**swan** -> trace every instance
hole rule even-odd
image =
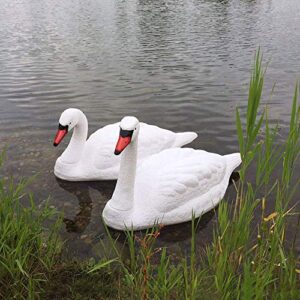
[[[62,154],[56,161],[54,169],[55,176],[61,179],[72,181],[107,180],[117,179],[120,165],[120,158],[113,154],[115,142],[118,137],[119,123],[110,124],[98,130],[87,139],[88,131],[88,122],[85,115],[81,110],[74,108],[68,108],[60,115],[58,130],[54,140],[54,146],[58,146],[65,136],[69,132],[73,129],[73,134],[68,146]],[[180,147],[194,140],[198,135],[194,132],[189,132],[177,133],[151,125],[140,123],[140,139],[139,156],[140,160],[168,148],[176,147]],[[157,136],[161,138],[157,142]],[[123,142],[126,144],[126,137]]]
[[[187,148],[174,148],[164,150],[147,158],[137,166],[137,161],[140,125],[138,119],[134,117],[124,117],[120,124],[120,133],[115,149],[115,154],[119,155],[122,151],[119,177],[112,197],[107,203],[102,214],[104,222],[110,227],[119,230],[124,230],[128,229],[139,230],[151,227],[156,223],[167,225],[190,221],[194,212],[196,218],[215,207],[222,199],[226,191],[231,173],[241,162],[240,152],[222,156],[204,151]],[[159,144],[160,138],[159,134],[155,141]]]

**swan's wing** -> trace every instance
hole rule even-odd
[[[119,123],[113,123],[115,124],[110,124],[98,130],[91,135],[87,141],[85,146],[86,154],[88,158],[92,163],[92,167],[101,170],[109,169],[109,168],[118,166],[120,161],[120,157],[114,155],[115,146],[117,142],[119,135]]]
[[[118,122],[116,123],[110,124],[103,127],[99,129],[90,135],[88,141],[95,143],[95,140],[103,139],[104,138],[110,140],[111,140],[114,138],[118,138],[120,128],[119,125],[120,123]]]
[[[169,130],[163,129],[157,126],[151,125],[144,123],[140,123],[140,129],[138,147],[138,159],[144,158],[156,153],[158,153],[173,146],[175,142],[176,137],[175,133]]]
[[[224,158],[220,155],[204,151],[185,148],[183,149],[174,148],[166,150],[147,159],[143,163],[137,170],[136,185],[136,193],[135,198],[141,209],[144,202],[151,203],[152,208],[161,213],[169,212],[181,206],[186,204],[186,202],[206,193],[223,180],[226,169],[226,164]]]

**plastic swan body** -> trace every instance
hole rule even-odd
[[[167,225],[179,223],[191,220],[193,213],[198,217],[216,206],[222,199],[228,186],[230,176],[232,172],[241,162],[240,154],[236,153],[223,156],[205,151],[186,148],[167,149],[146,159],[137,167],[137,158],[139,138],[139,121],[133,117],[124,117],[120,124],[120,135],[115,151],[116,155],[122,152],[120,172],[116,187],[112,197],[106,205],[103,212],[103,219],[108,226],[120,230],[130,229],[137,230],[152,227],[154,223],[160,223]],[[156,142],[159,142],[160,136],[156,137]]]
[[[62,112],[59,122],[59,128],[54,140],[54,146],[57,146],[68,132],[73,128],[73,134],[68,146],[55,163],[54,174],[59,178],[71,181],[106,180],[117,179],[120,165],[120,158],[113,154],[115,143],[118,137],[119,123],[111,124],[104,127],[98,130],[87,139],[88,131],[88,122],[86,117],[83,112],[78,109],[70,108]],[[180,147],[194,140],[198,135],[193,132],[189,132],[177,133],[151,125],[141,123],[140,129],[139,160],[140,160],[166,149],[176,147]],[[160,141],[156,142],[159,135]]]

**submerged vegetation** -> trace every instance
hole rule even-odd
[[[126,232],[125,248],[129,249],[129,254],[125,257],[117,247],[107,228],[107,233],[110,237],[110,257],[97,263],[93,261],[83,263],[63,262],[59,259],[60,244],[58,233],[60,218],[48,231],[43,227],[45,219],[53,217],[54,212],[47,207],[41,210],[36,207],[30,196],[30,207],[25,208],[20,205],[20,199],[23,195],[24,181],[17,185],[1,180],[0,193],[0,298],[61,299],[209,299],[213,297],[217,299],[300,299],[299,273],[300,269],[295,253],[295,244],[298,227],[293,238],[285,236],[290,219],[299,225],[299,216],[296,211],[295,192],[298,186],[298,179],[293,177],[297,159],[300,152],[300,107],[298,103],[298,82],[296,85],[291,107],[289,130],[284,142],[279,141],[279,126],[270,124],[268,117],[268,108],[261,108],[261,101],[265,73],[262,67],[262,58],[259,51],[256,55],[249,88],[247,112],[236,110],[236,122],[238,139],[243,162],[240,171],[240,180],[234,183],[236,197],[234,203],[223,200],[217,209],[217,222],[214,228],[213,241],[203,249],[196,249],[198,219],[193,218],[191,225],[191,249],[189,255],[173,261],[166,247],[160,248],[156,246],[157,237],[164,232],[159,225],[144,233]],[[255,177],[249,179],[250,168],[255,169]]]

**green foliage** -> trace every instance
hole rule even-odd
[[[240,147],[243,159],[243,163],[240,171],[241,179],[236,188],[237,192],[235,207],[229,207],[224,201],[219,205],[218,218],[219,223],[216,229],[213,243],[207,252],[209,263],[216,279],[216,286],[222,298],[237,299],[277,299],[279,294],[285,295],[286,299],[298,299],[300,294],[296,278],[296,262],[294,256],[294,250],[287,251],[288,247],[285,235],[288,218],[291,213],[290,202],[295,192],[297,184],[291,186],[295,164],[299,154],[300,120],[299,105],[297,101],[298,89],[297,83],[292,104],[289,132],[284,143],[278,142],[278,126],[270,127],[267,109],[259,115],[259,104],[261,100],[264,73],[261,64],[262,60],[258,50],[250,82],[246,124],[243,128],[239,110],[236,110],[236,123]],[[247,173],[250,167],[256,167],[256,179],[255,184],[247,182]],[[253,217],[258,214],[261,209],[261,220],[255,220],[256,225],[253,224]],[[265,216],[267,208],[275,210],[270,214]],[[276,169],[282,170],[282,175],[276,175]]]
[[[250,164],[254,158],[254,154],[258,149],[260,147],[260,143],[256,143],[257,136],[262,126],[264,119],[264,112],[258,117],[259,112],[258,110],[260,105],[262,92],[263,88],[264,78],[264,73],[262,69],[262,58],[259,49],[255,57],[255,61],[250,81],[248,94],[248,98],[246,120],[245,131],[242,127],[242,122],[239,111],[240,110],[236,109],[236,120],[237,134],[240,147],[240,151],[243,163],[243,167],[240,173],[241,179],[244,181],[245,171]]]
[[[27,184],[27,180],[22,180],[17,184],[13,183],[13,179],[6,180],[2,179],[0,181],[0,299],[7,299],[13,298],[18,299],[37,299],[42,291],[42,283],[48,279],[46,275],[53,265],[60,248],[60,243],[58,239],[58,231],[60,224],[59,217],[49,230],[44,227],[44,222],[55,216],[57,217],[57,213],[46,205],[43,209],[38,209],[34,203],[32,195],[28,195],[24,190]],[[29,206],[25,207],[21,205],[21,199],[27,197],[29,201]]]

